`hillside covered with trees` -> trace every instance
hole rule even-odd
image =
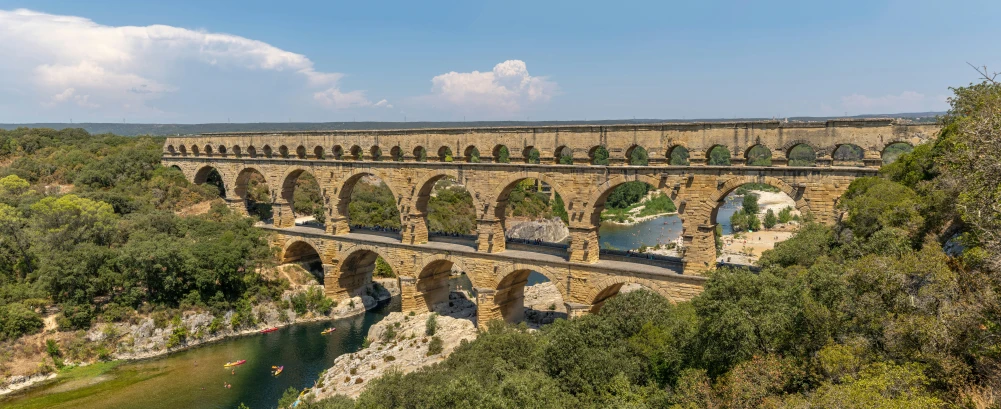
[[[174,212],[219,196],[214,185],[192,186],[180,171],[160,166],[161,138],[93,135],[78,129],[21,129],[0,132],[0,342],[42,330],[41,313],[48,309],[58,310],[57,321],[60,330],[88,328],[95,320],[120,321],[140,312],[179,307],[198,307],[221,311],[242,307],[246,309],[256,298],[270,298],[281,292],[276,283],[266,282],[255,272],[258,267],[274,261],[261,231],[252,227],[253,219],[233,215],[223,203],[216,203],[206,215],[183,217]]]

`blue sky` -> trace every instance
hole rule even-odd
[[[999,2],[844,1],[821,6],[818,2],[516,2],[278,2],[174,1],[144,3],[129,1],[0,1],[0,74],[0,122],[162,122],[166,123],[387,120],[537,120],[821,116],[944,110],[950,86],[966,85],[978,76],[965,62],[1001,68]]]

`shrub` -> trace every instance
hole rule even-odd
[[[208,331],[213,334],[214,334],[221,330],[223,326],[223,318],[218,316],[213,318],[208,327]]]
[[[357,378],[355,382],[356,384],[360,384],[364,382],[362,378],[360,377],[358,378]]]
[[[387,343],[395,338],[397,334],[393,327],[387,327],[385,331],[382,335],[382,342]]]
[[[443,350],[443,341],[438,336],[433,336],[428,346],[428,351],[427,355],[430,356],[440,354]]]
[[[386,362],[390,362],[395,361],[396,358],[394,356],[390,355],[386,355],[384,358],[385,363]]]
[[[64,366],[62,356],[63,358],[63,354],[59,347],[58,343],[52,339],[46,339],[46,349],[47,353],[52,359],[56,368],[60,369]]]
[[[0,340],[7,339],[15,339],[21,336],[38,332],[43,328],[43,323],[41,317],[32,310],[20,303],[12,303],[5,306],[0,305]]]
[[[767,209],[763,224],[765,228],[771,228],[775,226],[777,222],[777,218],[772,209]]]
[[[437,329],[437,325],[436,314],[432,313],[426,320],[426,332],[425,330],[426,335],[431,336],[435,335]]]

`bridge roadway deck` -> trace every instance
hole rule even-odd
[[[335,235],[326,233],[323,228],[297,225],[293,227],[281,228],[266,224],[258,224],[258,227],[288,235],[308,236],[331,240],[364,243],[372,245],[395,246],[407,248],[417,252],[447,252],[460,254],[464,256],[493,259],[503,259],[525,263],[544,263],[552,265],[577,265],[581,267],[594,268],[654,276],[667,276],[679,278],[683,275],[683,264],[679,262],[663,261],[655,265],[615,260],[608,260],[602,259],[595,263],[576,263],[568,261],[565,257],[539,252],[509,249],[501,252],[493,253],[478,252],[471,241],[470,246],[452,242],[430,241],[424,244],[414,245],[406,244],[395,238],[378,234],[353,232],[345,234]],[[704,280],[706,278],[688,275],[686,279]]]

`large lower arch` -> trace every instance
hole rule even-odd
[[[326,294],[337,300],[364,295],[372,284],[374,271],[376,267],[376,261],[381,255],[375,247],[369,246],[358,246],[348,250],[347,255],[341,259],[333,266],[331,274],[325,280]],[[393,268],[398,265],[387,254],[382,258]]]
[[[525,320],[525,292],[530,276],[534,273],[540,274],[557,288],[563,305],[558,306],[561,311],[569,299],[566,284],[565,275],[561,275],[544,267],[532,267],[516,265],[501,271],[492,297],[492,305],[493,311],[484,315],[483,319],[500,319],[509,323],[517,323]]]
[[[445,256],[437,256],[423,262],[423,266],[417,275],[414,297],[415,307],[418,311],[434,311],[436,305],[449,301],[450,289],[449,281],[452,276],[453,268],[465,273],[466,269],[459,259]]]
[[[667,298],[672,304],[676,304],[677,300],[670,294],[666,294],[654,290],[643,283],[638,282],[627,277],[618,277],[608,280],[603,280],[593,284],[594,292],[589,301],[589,313],[598,313],[607,301],[620,294],[640,289],[644,289],[652,292],[659,293]]]
[[[321,285],[324,284],[324,273],[323,264],[325,264],[320,253],[314,245],[306,241],[300,240],[293,240],[284,247],[282,252],[280,258],[282,264],[295,263],[299,264],[313,275]]]

